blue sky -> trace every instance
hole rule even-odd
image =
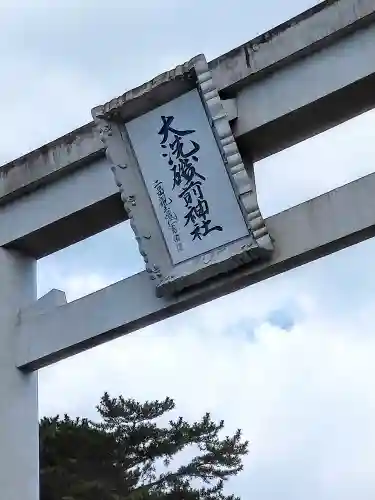
[[[252,445],[242,475],[231,482],[230,488],[245,499],[341,500],[374,498],[373,456],[375,443],[375,394],[373,390],[375,343],[373,312],[375,304],[374,241],[369,241],[338,253],[77,356],[40,372],[40,415],[60,413],[94,416],[93,408],[104,391],[140,399],[174,397],[180,414],[193,419],[208,411],[225,420],[229,431],[241,426]],[[3,137],[0,159],[4,163],[89,121],[91,108],[202,52],[210,60],[314,5],[314,0],[265,0],[258,2],[238,0],[229,4],[212,0],[184,2],[139,0],[135,3],[126,1],[14,0],[0,3],[0,44],[3,48],[1,89]],[[270,215],[373,171],[375,148],[375,115],[372,111],[330,131],[255,164],[260,206],[265,216]],[[124,224],[40,261],[38,268],[39,295],[55,286],[66,291],[70,300],[142,270],[143,266],[130,228]]]

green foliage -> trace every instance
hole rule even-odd
[[[42,419],[40,423],[40,458],[41,500],[240,500],[232,496],[224,495],[223,488],[226,480],[242,471],[242,459],[248,450],[248,443],[242,440],[240,429],[231,437],[220,437],[225,422],[215,423],[208,412],[200,421],[190,424],[180,417],[163,426],[161,421],[165,414],[175,408],[174,400],[167,398],[163,401],[153,401],[142,404],[131,399],[112,398],[106,392],[97,408],[100,418],[100,423],[78,418],[72,421],[68,416]],[[181,465],[181,455],[188,455],[188,459]]]

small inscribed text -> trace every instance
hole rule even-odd
[[[162,182],[157,179],[154,183],[154,187],[157,194],[160,207],[163,209],[164,217],[168,225],[169,230],[173,233],[173,240],[176,246],[178,252],[182,252],[183,248],[180,235],[178,231],[178,219],[177,215],[173,211],[170,206],[172,202],[171,198],[167,198],[165,192],[164,187]]]

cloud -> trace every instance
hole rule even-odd
[[[62,289],[67,293],[68,300],[73,300],[144,270],[145,264],[139,253],[138,246],[128,221],[125,222],[38,261],[38,295],[41,296],[48,292],[52,287]]]
[[[292,311],[280,309],[275,309],[277,310],[273,310],[268,314],[267,321],[271,326],[275,326],[287,331],[292,330],[295,325],[295,319],[293,316]]]
[[[176,399],[178,412],[190,419],[198,418],[206,410],[212,411],[214,418],[225,418],[228,433],[240,426],[251,443],[251,452],[246,461],[245,473],[231,483],[231,488],[243,494],[267,500],[278,494],[281,498],[310,499],[352,498],[353,491],[360,486],[366,499],[375,493],[375,485],[368,461],[375,442],[375,398],[372,388],[375,347],[371,323],[374,299],[368,301],[367,305],[353,313],[343,314],[340,321],[318,313],[320,304],[313,293],[299,304],[301,311],[300,320],[288,331],[258,320],[264,306],[263,286],[257,286],[169,320],[78,356],[41,372],[41,409],[43,413],[68,411],[74,414],[93,416],[92,409],[104,391],[140,399],[159,398],[169,395]],[[252,343],[240,331],[228,336],[228,330],[239,317],[248,318],[249,329],[254,330]],[[268,286],[268,308],[277,307],[281,301],[274,288]],[[48,397],[57,386],[62,395],[62,399]],[[252,310],[243,311],[245,304],[252,304]]]

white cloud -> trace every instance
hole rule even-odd
[[[375,443],[375,396],[372,389],[375,348],[371,322],[374,299],[370,299],[365,307],[353,313],[342,314],[341,322],[319,313],[319,299],[311,293],[299,302],[302,313],[298,324],[289,332],[261,322],[255,328],[253,341],[240,334],[227,335],[227,331],[240,317],[248,319],[250,326],[255,316],[261,319],[262,313],[281,304],[287,293],[280,297],[271,281],[267,287],[260,285],[230,297],[118,340],[41,372],[41,399],[43,412],[70,411],[74,414],[94,414],[90,411],[104,391],[140,399],[159,398],[169,395],[176,398],[178,412],[188,418],[196,418],[209,409],[217,419],[225,418],[229,432],[240,426],[251,443],[251,452],[246,462],[245,473],[231,484],[239,492],[267,500],[279,492],[281,497],[310,499],[353,498],[353,488],[361,487],[365,498],[375,495],[375,482],[370,472],[371,452]],[[62,398],[49,398],[57,386]],[[243,306],[252,303],[255,313]]]

